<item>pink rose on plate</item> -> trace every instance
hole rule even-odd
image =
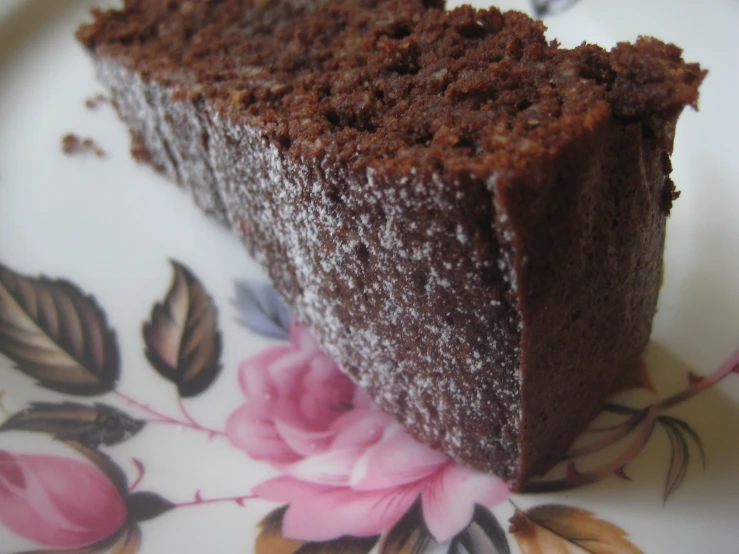
[[[127,513],[126,505],[119,492],[107,476],[97,468],[70,458],[44,455],[16,455],[0,449],[0,522],[14,533],[39,544],[56,549],[75,549],[96,543],[110,536],[121,528],[125,521]]]
[[[419,497],[426,526],[439,543],[447,542],[469,524],[476,504],[491,506],[506,499],[510,492],[501,480],[460,466],[445,455],[415,442],[390,416],[380,412],[321,349],[307,330],[293,324],[289,344],[269,349],[243,362],[239,370],[240,386],[248,402],[230,415],[226,431],[231,443],[246,452],[251,458],[268,462],[284,475],[256,486],[254,493],[265,499],[290,504],[283,518],[283,535],[289,538],[307,541],[325,541],[344,535],[373,536],[389,529],[403,516]]]

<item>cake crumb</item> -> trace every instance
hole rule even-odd
[[[80,154],[93,154],[99,158],[105,157],[105,151],[90,138],[82,138],[73,133],[67,133],[62,139],[62,150],[64,154],[70,156]]]
[[[92,110],[97,110],[101,105],[109,103],[108,97],[101,93],[100,93],[86,99],[85,102],[85,108]]]

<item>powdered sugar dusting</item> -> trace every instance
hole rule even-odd
[[[96,61],[99,77],[109,88],[126,123],[141,137],[155,164],[189,190],[200,207],[237,230],[253,256],[266,267],[275,284],[301,322],[308,324],[327,352],[383,408],[393,413],[414,435],[454,456],[513,477],[517,458],[520,415],[520,374],[518,366],[520,319],[502,285],[516,286],[509,250],[490,244],[491,229],[481,229],[462,215],[478,202],[467,183],[446,181],[439,175],[415,171],[401,179],[391,179],[371,168],[353,172],[333,164],[293,159],[264,138],[256,127],[232,123],[226,107],[183,98],[172,102],[173,91],[151,84],[111,61]],[[487,209],[494,218],[491,193]]]

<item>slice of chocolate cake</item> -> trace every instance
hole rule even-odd
[[[472,466],[496,472],[516,486],[551,467],[599,410],[619,373],[636,363],[649,337],[661,280],[665,222],[676,192],[669,177],[674,128],[683,107],[695,104],[704,73],[697,65],[684,63],[679,48],[646,37],[607,52],[589,44],[568,51],[545,39],[543,25],[520,13],[462,7],[446,13],[441,0],[126,0],[124,10],[99,12],[78,33],[134,139],[134,153],[189,190],[203,209],[235,229],[299,318],[353,379],[417,438]]]

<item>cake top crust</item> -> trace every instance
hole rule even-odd
[[[442,0],[126,0],[124,10],[94,11],[94,22],[79,29],[78,37],[89,50],[111,58],[172,89],[174,97],[203,98],[219,114],[253,126],[296,161],[328,159],[351,167],[375,169],[402,176],[415,171],[455,176],[471,175],[483,178],[501,170],[529,171],[543,160],[555,158],[562,147],[606,118],[644,122],[647,129],[676,116],[686,105],[696,106],[699,86],[706,73],[696,64],[684,63],[680,48],[649,38],[639,38],[634,44],[622,43],[609,52],[587,43],[569,51],[546,39],[544,25],[519,12],[463,7],[445,12]]]

